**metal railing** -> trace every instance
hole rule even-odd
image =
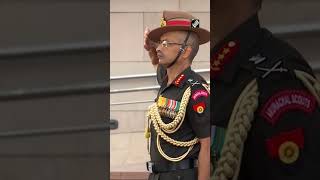
[[[125,93],[132,92],[143,91],[154,90],[158,90],[160,86],[159,85],[155,85],[155,86],[142,87],[132,88],[122,89],[118,89],[110,90],[110,94],[119,93]]]
[[[109,87],[107,86],[107,82],[103,81],[96,81],[98,82],[93,82],[81,83],[70,85],[64,85],[56,86],[41,88],[22,88],[11,90],[4,91],[0,91],[0,101],[15,100],[34,98],[40,98],[56,96],[62,96],[69,95],[74,94],[72,95],[88,94],[103,93],[107,94]]]
[[[106,131],[111,128],[109,126],[106,122],[105,124],[101,124],[82,126],[78,126],[59,128],[55,128],[39,129],[29,130],[31,129],[25,130],[19,130],[3,132],[0,132],[0,138],[13,138],[17,137],[36,136],[45,136],[59,134],[70,134],[86,132],[86,133],[89,132]]]
[[[123,80],[132,79],[141,78],[156,77],[156,73],[146,73],[144,74],[139,74],[131,75],[115,76],[111,76],[110,78],[111,82],[113,80]],[[196,70],[195,71],[195,72],[200,73],[204,73],[209,72],[209,69],[198,69]]]
[[[146,103],[151,103],[155,101],[153,100],[142,100],[140,101],[128,101],[124,102],[110,103],[110,105],[127,105],[131,104]]]
[[[100,81],[90,82],[86,82],[74,84],[62,85],[49,87],[37,88],[22,88],[10,90],[4,90],[0,91],[0,101],[18,100],[32,98],[44,98],[55,96],[75,95],[84,94],[88,94],[103,93],[107,94],[109,88],[108,84],[106,80]],[[52,45],[37,47],[20,48],[8,49],[0,49],[0,57],[2,58],[22,56],[29,56],[49,54],[53,54],[70,52],[98,50],[107,50],[109,47],[109,42],[105,41],[96,41],[92,42],[85,42],[65,44]],[[45,136],[54,135],[82,133],[95,132],[106,132],[111,129],[116,129],[118,126],[118,122],[115,120],[110,120],[109,123],[107,122],[99,124],[93,124],[89,125],[55,128],[28,129],[26,130],[16,130],[4,132],[0,132],[0,138],[10,138],[40,136]]]
[[[64,53],[68,52],[81,51],[104,50],[107,50],[110,46],[109,41],[90,41],[86,42],[68,43],[55,44],[51,45],[45,45],[30,47],[24,47],[5,49],[0,49],[0,57],[3,58],[9,57],[26,56],[30,56],[48,54]]]
[[[94,124],[82,126],[63,127],[61,128],[48,128],[21,130],[16,130],[4,132],[0,132],[0,138],[12,138],[21,137],[42,136],[46,136],[60,134],[74,134],[78,133],[99,132],[107,132],[108,130],[117,129],[118,127],[118,121],[110,118],[109,123],[107,121],[103,123],[99,124]]]
[[[103,93],[107,93],[109,89],[108,85],[107,80],[102,81],[80,83],[71,85],[73,84],[39,88],[22,88],[10,90],[4,90],[0,91],[0,101],[20,99],[35,98],[39,98],[57,96],[61,96],[75,94],[84,94]],[[53,54],[71,52],[98,50],[107,50],[110,46],[110,42],[106,40],[102,40],[100,41],[89,41],[73,43],[66,43],[28,47],[15,48],[5,49],[0,49],[0,56],[3,60],[7,57],[28,56],[42,55],[47,54]]]

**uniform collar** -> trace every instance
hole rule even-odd
[[[172,84],[177,87],[182,88],[187,81],[188,77],[190,76],[192,71],[190,66],[187,68],[181,73],[176,77]]]
[[[173,80],[172,84],[168,85],[170,86],[172,85],[177,87],[182,88],[187,81],[189,76],[191,75],[192,71],[190,66],[184,70]],[[166,86],[168,79],[167,75],[166,77],[166,79],[163,83],[163,85],[165,85]]]
[[[253,47],[259,36],[261,32],[261,28],[259,22],[257,14],[256,14],[251,17],[245,22],[239,26],[232,32],[222,41],[215,46],[211,51],[210,73],[212,80],[221,80],[228,83],[232,82],[233,79],[236,73],[241,67],[246,68],[250,68],[250,63],[249,65],[248,60],[246,57],[249,49]]]

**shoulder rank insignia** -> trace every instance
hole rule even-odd
[[[219,50],[218,53],[214,54],[212,58],[210,63],[210,67],[211,75],[213,76],[217,74],[223,70],[225,64],[229,62],[239,50],[239,44],[235,41],[229,41],[226,45]]]
[[[185,76],[184,74],[181,74],[174,82],[175,85],[178,86],[179,86],[182,81],[184,80]]]

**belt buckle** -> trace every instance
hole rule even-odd
[[[147,161],[147,168],[148,172],[153,173],[153,167],[154,163],[153,163],[149,161],[148,163]]]

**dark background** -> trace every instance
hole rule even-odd
[[[109,89],[109,3],[105,0],[41,0],[43,1],[17,2],[19,1],[1,3],[0,8],[0,158],[0,179],[7,180],[88,180],[108,179],[109,175],[109,136],[107,124],[109,116],[109,97],[107,93]]]
[[[291,45],[297,49],[305,58],[314,70],[319,79],[320,77],[320,55],[319,51],[320,31],[320,1],[316,0],[305,0],[301,1],[297,0],[263,0],[263,4],[262,9],[260,13],[259,12],[262,26],[266,27],[272,31],[275,35],[286,41]]]

